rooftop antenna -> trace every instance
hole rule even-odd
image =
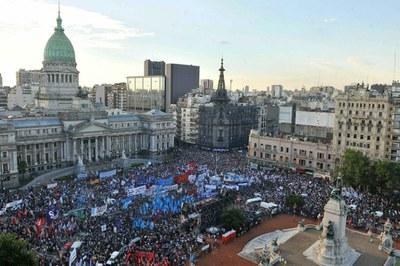
[[[232,93],[232,86],[233,80],[231,78],[230,83],[230,90]]]
[[[397,64],[397,56],[396,49],[395,47],[394,54],[394,59],[393,74],[393,80],[396,80]]]
[[[58,17],[60,17],[60,0],[58,0]]]

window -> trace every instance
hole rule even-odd
[[[380,141],[380,137],[379,136],[375,139],[378,141]]]
[[[284,148],[282,146],[281,145],[280,150],[282,153]]]
[[[254,143],[254,148],[257,148],[257,143]]]
[[[9,173],[8,166],[7,162],[6,164],[5,162],[2,167],[3,169],[3,173]]]
[[[287,146],[286,151],[286,153],[289,153],[289,148]]]
[[[2,157],[5,158],[7,157],[7,152],[2,152]]]
[[[379,145],[376,145],[376,150],[379,150]]]

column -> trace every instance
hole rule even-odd
[[[111,152],[111,136],[107,136],[106,139],[107,150],[106,151],[107,156],[110,156]]]
[[[43,159],[42,160],[43,164],[47,164],[48,163],[46,159],[46,150],[45,145],[47,144],[43,143],[42,146],[43,153],[42,154],[43,158],[42,156]]]
[[[73,156],[72,161],[75,161],[76,153],[77,153],[76,146],[76,141],[78,140],[74,139],[73,140],[73,151],[72,158]]]
[[[119,141],[119,136],[116,136],[115,139],[115,143],[114,145],[115,149],[117,155],[118,153],[120,148],[119,145],[120,144]]]
[[[27,160],[27,145],[24,145],[24,160],[27,164],[28,163]]]
[[[132,135],[130,135],[132,134],[128,135],[128,153],[131,154],[132,152]]]
[[[84,157],[83,148],[84,144],[84,140],[82,137],[80,140],[80,147],[81,153],[80,151],[80,156],[82,159],[83,161]]]
[[[121,138],[122,141],[121,154],[123,150],[124,152],[125,148],[125,135],[122,135]]]
[[[98,137],[96,137],[95,140],[95,161],[98,161],[99,157],[98,150]]]
[[[134,151],[137,152],[138,150],[138,144],[137,137],[138,139],[138,134],[135,134],[134,137]]]
[[[90,163],[92,161],[92,157],[91,154],[92,156],[91,151],[91,138],[88,138],[88,159]]]
[[[37,165],[36,156],[37,151],[36,150],[36,144],[33,144],[33,154],[32,158],[33,156],[32,161],[33,162],[32,165]]]
[[[106,137],[104,136],[102,136],[102,148],[101,155],[104,160],[105,154],[105,141]]]

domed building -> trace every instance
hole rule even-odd
[[[44,51],[43,68],[41,69],[42,75],[41,75],[39,92],[37,98],[37,106],[47,109],[54,110],[69,110],[73,107],[73,102],[77,100],[77,95],[79,91],[79,72],[76,68],[75,52],[71,42],[64,32],[62,25],[62,20],[60,16],[60,11],[58,11],[57,24],[54,32],[47,42]]]

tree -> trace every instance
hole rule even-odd
[[[18,164],[18,170],[20,174],[25,174],[27,167],[27,165],[25,161],[20,161]]]
[[[304,199],[301,195],[291,194],[289,195],[288,195],[285,202],[286,206],[287,206],[291,208],[301,208],[304,204]]]
[[[342,158],[342,163],[339,169],[343,179],[344,183],[353,187],[357,187],[367,189],[373,182],[371,172],[371,166],[369,158],[358,151],[347,149],[344,154]]]
[[[379,160],[381,161],[376,161],[374,164],[375,168],[376,184],[379,189],[380,194],[387,192],[393,192],[394,190],[399,188],[400,180],[400,176],[399,172],[400,168],[399,163],[394,162],[385,160],[383,161]]]
[[[220,218],[223,225],[226,229],[233,229],[237,231],[245,224],[246,219],[244,213],[241,209],[233,208],[225,210],[222,214]]]
[[[10,233],[0,233],[0,265],[8,266],[17,265],[25,265],[29,266],[34,265],[38,265],[38,261],[36,257],[33,252],[29,249],[26,241],[21,239],[17,239],[17,235]]]

